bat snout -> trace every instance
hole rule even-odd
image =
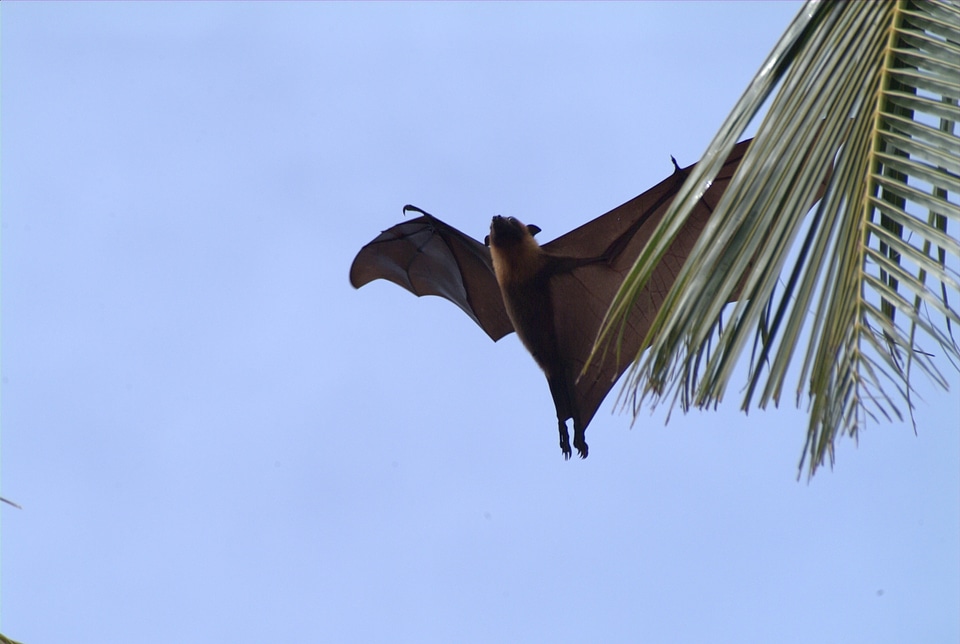
[[[492,218],[488,245],[505,247],[509,245],[533,242],[533,236],[540,232],[540,228],[534,225],[527,225],[512,216],[506,217],[497,215]]]
[[[512,218],[507,218],[500,215],[497,215],[492,218],[491,222],[489,239],[492,246],[502,246],[506,244],[515,243],[519,238],[519,232],[516,220]]]

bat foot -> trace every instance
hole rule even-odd
[[[574,442],[574,446],[577,450],[579,458],[583,459],[587,458],[588,454],[588,446],[583,437],[575,437]]]
[[[569,437],[565,423],[561,420],[559,423],[559,441],[562,452],[563,452],[564,460],[568,460],[572,457],[572,452],[569,440]]]

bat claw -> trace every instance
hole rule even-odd
[[[588,446],[582,433],[578,436],[575,432],[574,442],[574,446],[577,449],[579,458],[583,459],[587,458],[588,454]]]
[[[587,445],[587,438],[583,427],[573,427],[573,446],[577,448],[577,453],[581,459],[587,458],[587,451],[590,449]]]
[[[433,217],[420,208],[410,204],[408,204],[403,207],[402,211],[405,217],[408,211],[411,211],[423,215]]]
[[[564,421],[559,421],[559,441],[562,452],[563,452],[564,460],[569,460],[573,454],[570,446],[569,437],[566,426]]]

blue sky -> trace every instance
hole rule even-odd
[[[918,373],[917,435],[906,422],[867,425],[858,443],[840,441],[837,462],[808,482],[795,479],[806,426],[805,407],[739,413],[736,388],[717,413],[642,414],[634,426],[606,400],[589,429],[590,459],[564,462],[557,447],[553,406],[543,376],[512,334],[495,345],[455,307],[436,298],[417,299],[386,281],[354,291],[346,276],[355,252],[414,203],[481,239],[494,213],[539,224],[547,241],[627,200],[671,173],[671,153],[683,164],[694,162],[792,17],[798,3],[575,4],[2,4],[2,492],[24,508],[2,507],[1,630],[22,642],[158,642],[350,641],[956,642],[960,634],[959,378],[944,362],[953,391],[937,391]]]

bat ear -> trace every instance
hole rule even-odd
[[[532,237],[533,236],[534,236],[540,232],[541,232],[541,230],[538,226],[530,224],[526,226]]]
[[[488,247],[490,246],[490,236],[488,235],[486,235],[484,239],[484,245]]]

